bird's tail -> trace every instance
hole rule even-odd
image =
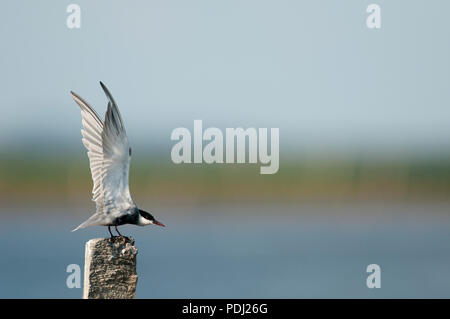
[[[95,214],[71,231],[73,232],[83,228],[85,228],[89,226],[93,226],[101,224],[100,223],[99,216],[96,214]]]
[[[71,232],[74,232],[82,228],[84,228],[88,226],[84,224],[87,222],[83,222],[83,223],[76,227],[75,229],[71,230]]]

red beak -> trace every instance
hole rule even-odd
[[[163,227],[165,227],[165,225],[160,222],[156,220],[155,219],[153,223],[156,225]]]

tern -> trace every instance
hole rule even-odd
[[[131,151],[122,118],[117,105],[106,86],[101,82],[99,82],[108,100],[107,109],[103,123],[95,110],[88,103],[71,90],[72,97],[81,109],[82,123],[82,141],[87,150],[93,182],[93,200],[96,204],[96,212],[88,219],[72,231],[91,226],[107,226],[111,237],[114,238],[110,227],[114,226],[119,236],[123,237],[116,226],[127,224],[132,224],[140,226],[153,225],[166,226],[154,218],[149,212],[139,209],[131,197],[129,189],[129,171]]]

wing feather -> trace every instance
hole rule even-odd
[[[81,110],[83,129],[82,127],[81,133],[83,137],[82,141],[87,150],[90,163],[90,168],[93,181],[93,199],[98,207],[102,205],[101,199],[103,196],[103,190],[101,177],[102,171],[103,154],[102,145],[102,138],[103,124],[98,115],[95,111],[88,103],[75,93],[71,92],[72,97],[79,106]]]
[[[129,168],[130,160],[128,139],[126,133],[118,108],[109,92],[103,84],[102,86],[109,100],[107,111],[105,115],[104,128],[102,135],[104,161],[103,162],[103,168],[105,172],[104,179],[104,186],[105,204],[110,207],[113,202],[115,207],[125,207],[133,204],[129,191]]]

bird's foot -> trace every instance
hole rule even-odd
[[[129,238],[125,236],[121,235],[119,236],[114,236],[110,237],[110,240],[113,242],[121,242],[125,244],[126,243],[129,241]]]

